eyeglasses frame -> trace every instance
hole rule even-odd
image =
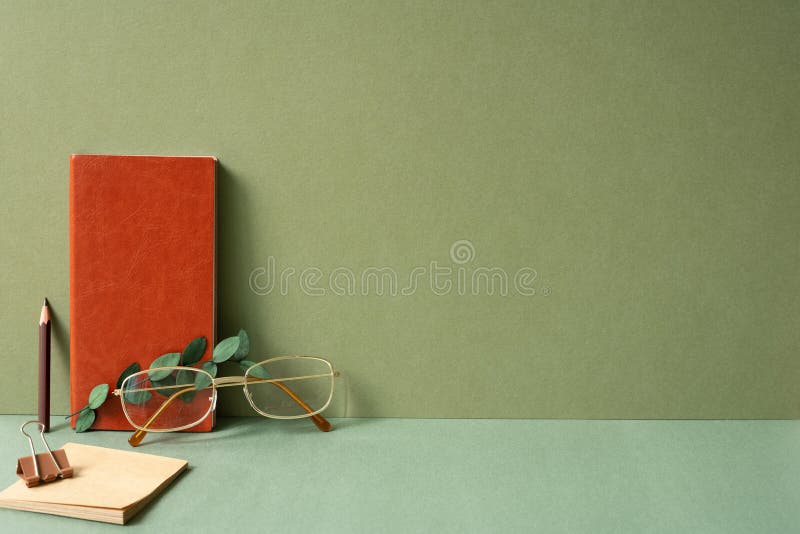
[[[214,377],[204,369],[185,366],[167,366],[143,370],[128,376],[112,394],[120,398],[121,407],[128,422],[137,430],[129,441],[131,445],[137,446],[147,432],[164,433],[185,430],[201,424],[215,409],[218,397],[217,389],[224,387],[242,386],[244,395],[253,410],[265,417],[273,419],[294,419],[311,418],[321,431],[330,431],[330,424],[319,414],[330,406],[333,396],[335,379],[339,374],[328,360],[319,356],[289,355],[269,358],[247,368],[242,376]],[[167,370],[175,371],[186,370],[204,374],[209,378],[210,384],[201,390],[190,388],[173,393],[156,411],[145,426],[134,423],[126,408],[126,402],[123,395],[127,382],[137,376],[148,375],[153,372]],[[202,391],[211,388],[211,395],[209,408],[203,416],[191,424],[168,429],[148,429],[149,423],[156,419],[162,410],[175,398],[186,391]],[[272,383],[279,387],[308,412],[291,416],[284,416],[267,413],[257,407],[248,388],[248,383]],[[292,359],[307,359],[320,361],[327,365],[330,372],[318,374],[284,378],[260,378],[247,375],[254,369],[267,363]],[[330,377],[331,385],[328,398],[321,408],[313,410],[282,383],[298,380],[323,377]],[[153,387],[141,389],[146,390],[166,389]]]

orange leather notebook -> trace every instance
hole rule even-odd
[[[215,343],[215,183],[216,158],[209,157],[115,156],[111,155],[72,155],[70,166],[70,376],[72,412],[86,406],[91,388],[105,382],[114,390],[119,375],[132,363],[137,362],[145,370],[156,357],[169,352],[180,352],[189,341],[203,335],[209,341],[203,360],[207,360]],[[112,396],[96,412],[94,429],[131,430],[117,398]],[[209,417],[193,431],[209,431],[213,426],[213,417]]]

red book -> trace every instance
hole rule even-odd
[[[90,391],[96,384],[107,383],[113,391],[120,375],[131,363],[138,362],[144,371],[156,357],[169,352],[180,352],[194,337],[205,336],[208,342],[203,360],[209,359],[215,340],[215,157],[187,157],[72,155],[70,167],[70,363],[71,407],[75,412],[87,404]],[[96,412],[95,429],[131,430],[117,397],[111,396]],[[213,426],[213,417],[209,417],[194,431],[209,431]]]

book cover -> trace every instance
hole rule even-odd
[[[0,508],[5,508],[52,514],[111,523],[124,524],[140,511],[155,497],[159,494],[187,468],[188,461],[141,453],[66,442],[63,449],[74,470],[74,477],[38,485],[29,489],[21,479],[0,493]]]
[[[122,156],[112,155],[72,155],[70,166],[70,395],[72,412],[86,406],[90,390],[98,384],[108,383],[113,390],[119,376],[131,363],[138,362],[145,370],[156,357],[169,352],[179,352],[193,338],[204,335],[208,342],[203,360],[209,359],[215,340],[215,157]],[[117,398],[110,398],[96,413],[94,429],[131,430]],[[213,417],[209,417],[192,431],[209,431],[213,425]]]

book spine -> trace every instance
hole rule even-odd
[[[75,204],[76,200],[76,176],[75,172],[76,160],[75,155],[71,155],[70,160],[69,199],[69,232],[70,252],[69,251],[70,272],[69,278],[70,304],[70,410],[71,414],[79,409],[76,391],[77,389],[75,381],[76,374],[74,353],[75,354],[74,338],[76,331],[76,324],[75,319],[76,315],[75,302],[76,283],[75,270],[75,245],[76,233],[74,213],[76,208]],[[70,422],[72,428],[75,428],[76,417],[73,417]]]

